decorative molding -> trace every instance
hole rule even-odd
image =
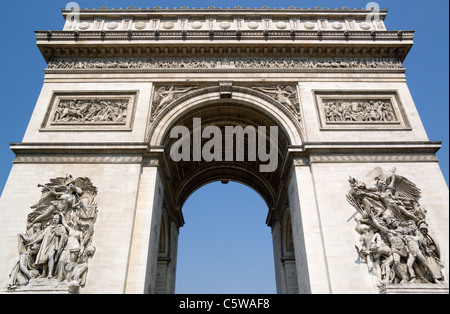
[[[296,166],[309,166],[311,163],[311,161],[309,157],[294,157],[293,160],[293,165]]]
[[[444,294],[449,294],[449,284],[445,283],[437,285],[435,284],[396,284],[385,283],[378,285],[380,295],[381,294],[400,294],[404,295],[406,294],[410,295],[415,294],[420,295],[433,294],[431,295]]]
[[[149,15],[145,19],[139,18],[118,19],[106,18],[84,17],[79,21],[68,21],[63,30],[70,31],[78,30],[83,31],[137,30],[141,31],[150,30],[183,30],[198,31],[207,29],[210,30],[259,30],[315,30],[319,29],[324,30],[359,30],[363,31],[374,30],[387,30],[382,20],[368,23],[364,20],[351,15],[346,17],[355,22],[351,25],[347,25],[342,17],[324,16],[322,15],[320,19],[309,19],[305,20],[304,17],[288,18],[286,16],[274,17],[270,15],[260,15],[259,17],[242,15],[234,15],[234,21],[217,17],[209,18],[206,15],[193,17],[188,15],[184,16],[176,16],[176,20],[168,20],[158,25],[153,21],[165,21],[160,16],[156,16],[152,19],[153,23],[148,23]]]
[[[142,165],[145,167],[158,167],[161,163],[161,158],[163,157],[156,155],[151,155],[153,156],[148,156],[144,157],[142,161]]]
[[[383,153],[363,154],[365,153],[342,154],[316,154],[314,153],[310,155],[310,163],[362,163],[385,162],[437,162],[438,160],[435,154],[429,153],[413,153],[405,154],[401,153],[395,154]]]
[[[120,164],[130,164],[141,163],[143,159],[141,155],[125,154],[107,155],[98,154],[100,155],[90,154],[57,154],[53,155],[39,154],[21,154],[16,156],[13,162],[16,163],[49,163],[62,164],[66,163],[81,164],[91,164],[104,163],[111,164],[115,163]]]
[[[41,125],[41,131],[131,131],[133,125],[138,91],[54,91],[43,122]]]
[[[317,25],[310,29],[296,30],[265,29],[253,30],[232,30],[230,22],[230,27],[226,29],[220,28],[211,32],[208,30],[194,30],[190,29],[136,30],[127,29],[117,30],[107,30],[101,31],[97,30],[51,31],[36,31],[36,39],[41,42],[45,41],[55,43],[63,41],[102,41],[106,40],[125,41],[139,41],[156,40],[163,41],[198,40],[212,40],[218,42],[228,40],[249,40],[262,41],[270,37],[271,42],[291,40],[293,39],[297,41],[305,40],[331,42],[332,41],[350,42],[367,41],[375,41],[389,45],[391,41],[412,41],[414,38],[414,32],[410,31],[405,31],[401,33],[395,31],[373,30],[360,30],[356,29],[347,31],[330,29],[322,30],[317,28]],[[227,25],[222,24],[224,28]]]

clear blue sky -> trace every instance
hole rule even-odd
[[[242,185],[233,183],[226,185],[215,183],[202,188],[192,195],[183,209],[186,225],[181,229],[177,273],[177,293],[275,293],[275,286],[270,228],[265,226],[267,207],[261,198],[252,190]],[[2,191],[10,171],[14,155],[9,149],[9,142],[21,142],[41,89],[46,65],[35,44],[34,30],[61,30],[64,22],[60,11],[69,1],[48,0],[44,1],[12,1],[0,0],[2,20],[0,59],[1,116],[0,121],[0,191]],[[389,30],[416,30],[415,44],[405,63],[408,84],[430,140],[443,142],[443,147],[437,155],[448,185],[449,160],[449,1],[394,0],[396,1],[377,1],[381,8],[390,9],[385,22]],[[252,8],[264,6],[279,8],[293,6],[301,8],[312,8],[318,6],[326,8],[339,8],[346,6],[353,8],[365,8],[368,1],[333,1],[309,0],[287,1],[191,0],[187,1],[119,0],[82,0],[77,1],[82,8],[97,8],[104,6],[111,8],[124,8],[131,6],[144,8],[158,6],[171,8],[185,6],[200,8],[212,5],[225,8],[239,5]]]

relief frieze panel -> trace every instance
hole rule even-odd
[[[73,129],[80,130],[131,130],[134,118],[135,104],[137,97],[137,91],[128,92],[120,91],[106,92],[55,92],[53,96],[44,120],[41,126],[41,131],[62,130],[69,130]]]
[[[126,124],[127,113],[129,105],[129,100],[127,99],[112,100],[94,99],[75,99],[69,100],[61,100],[58,105],[53,115],[52,124]]]
[[[326,123],[339,122],[399,122],[396,116],[391,102],[389,99],[385,100],[376,100],[378,99],[370,100],[338,100],[328,99],[323,102]]]
[[[322,130],[347,130],[370,129],[399,129],[406,130],[410,129],[410,125],[404,109],[399,97],[396,91],[321,91],[314,91],[316,106],[320,128]]]
[[[381,59],[361,58],[349,58],[345,59],[331,58],[200,58],[123,58],[119,59],[109,58],[98,58],[96,59],[54,59],[49,62],[47,70],[139,70],[150,70],[169,71],[172,69],[199,69],[208,70],[231,69],[244,71],[249,70],[268,69],[272,70],[301,69],[331,70],[385,69],[403,69],[402,63],[399,59],[379,58]]]

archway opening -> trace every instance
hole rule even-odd
[[[289,169],[288,148],[293,145],[291,127],[286,129],[286,118],[281,110],[275,114],[269,110],[273,104],[258,100],[238,99],[217,98],[214,93],[208,101],[183,102],[165,114],[166,118],[161,120],[152,142],[159,143],[156,149],[164,148],[163,171],[165,186],[164,217],[161,226],[168,225],[166,236],[161,234],[161,239],[167,239],[166,245],[160,244],[156,282],[157,293],[295,293],[296,281],[295,256],[288,256],[284,250],[287,237],[282,236],[288,229],[280,220],[289,209],[286,183],[283,179]],[[213,242],[197,246],[198,251],[184,247],[187,230],[191,227],[198,231],[206,227],[214,228],[210,233],[203,233],[201,240],[209,240],[221,228],[225,228],[221,237],[232,241],[218,245]],[[205,214],[210,214],[212,209],[233,200],[238,202],[215,213],[217,217],[213,217],[202,225],[194,226],[205,217],[191,219],[190,203],[197,198],[204,204],[198,208],[211,208]],[[204,190],[218,185],[223,188],[235,186],[233,182],[240,182],[237,186],[256,196],[258,200],[247,204],[237,197],[237,192],[219,192],[212,198],[213,192],[200,197]],[[261,235],[246,246],[246,250],[237,248],[250,234],[230,238],[236,231],[251,231],[253,227],[263,230]],[[270,254],[263,260],[271,266],[249,280],[238,279],[245,274],[257,269],[261,254]],[[188,258],[195,258],[194,264],[202,265],[198,271],[183,268],[183,250],[187,250]],[[246,220],[240,217],[255,208],[254,204],[262,201],[262,205],[257,207],[260,216],[259,221],[253,217]],[[265,236],[268,247],[261,253],[250,253],[252,248],[259,244]],[[242,257],[221,267],[215,266],[221,261],[227,261],[232,255]],[[272,171],[263,171],[263,166],[274,161],[275,167]],[[224,266],[246,264],[227,271]],[[271,284],[258,284],[258,280],[272,280]],[[204,274],[207,281],[194,286]],[[239,269],[249,270],[239,276]],[[207,266],[216,269],[208,274]],[[215,274],[225,275],[224,279],[217,278]],[[234,223],[244,223],[239,227],[233,227]],[[265,151],[271,154],[263,159]],[[207,156],[214,155],[211,159],[205,158],[205,151]],[[218,261],[210,260],[219,255]],[[244,224],[255,224],[252,228]],[[214,292],[212,282],[218,290]],[[246,251],[251,255],[244,258]],[[189,286],[183,287],[183,280]],[[190,241],[197,244],[199,239]],[[225,286],[225,278],[230,280]]]
[[[178,247],[176,286],[176,293],[185,294],[235,293],[258,294],[269,294],[276,293],[276,287],[274,267],[273,246],[270,228],[265,223],[268,208],[265,202],[259,194],[245,185],[231,181],[226,184],[215,182],[202,187],[190,196],[183,207],[183,212],[186,223],[180,232]]]

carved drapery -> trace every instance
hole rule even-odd
[[[81,177],[74,179],[70,174],[65,177],[52,178],[48,184],[37,186],[42,188],[42,195],[39,201],[31,207],[32,211],[28,214],[27,219],[26,232],[18,234],[19,258],[10,275],[9,291],[20,288],[46,290],[51,290],[65,288],[76,292],[86,284],[89,260],[94,256],[96,249],[92,244],[95,224],[97,217],[97,205],[96,200],[97,190],[89,178]]]

